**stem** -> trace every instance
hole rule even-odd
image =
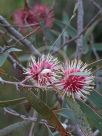
[[[38,56],[42,56],[41,55],[39,52],[29,40],[25,39],[25,37],[14,28],[6,21],[4,17],[0,16],[0,22],[9,34],[11,34],[18,42],[18,39],[20,43],[21,43],[28,48],[31,52],[32,53]]]
[[[83,17],[84,13],[83,6],[83,0],[77,0],[78,4],[78,10],[77,23],[77,35],[79,35],[83,30]],[[76,53],[76,58],[80,59],[83,53],[83,34],[81,34],[77,40],[77,44]]]

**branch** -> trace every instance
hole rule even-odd
[[[26,84],[24,84],[24,81],[26,80],[24,80],[20,82],[14,82],[6,80],[5,80],[0,77],[0,83],[4,84],[8,84],[15,85],[18,89],[18,85],[19,86],[27,88],[40,88],[40,87],[32,85]]]
[[[91,1],[93,5],[98,8],[101,12],[102,15],[102,9],[100,5],[96,2],[94,0],[90,0],[90,3]]]
[[[77,35],[79,35],[83,30],[83,17],[84,13],[83,6],[83,0],[77,0],[78,4],[78,9],[77,22]],[[76,44],[77,42],[76,53],[76,58],[80,59],[83,53],[83,34],[82,34],[78,37],[80,38],[77,38]]]
[[[62,43],[62,47],[61,45],[57,50],[53,51],[55,50],[52,50],[51,53],[54,54],[64,47],[68,45],[70,43],[78,39],[81,35],[85,33],[89,27],[90,27],[100,14],[101,12],[100,10],[90,21],[85,27],[81,33],[80,31],[80,34],[71,39],[67,41],[63,44]]]
[[[9,34],[11,34],[15,39],[20,41],[23,45],[29,48],[32,53],[38,56],[40,56],[40,53],[39,52],[33,45],[29,40],[25,39],[25,37],[14,28],[5,20],[6,19],[1,16],[0,17],[0,22]]]

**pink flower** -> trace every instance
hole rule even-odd
[[[32,60],[29,64],[29,68],[28,68],[26,73],[28,76],[26,77],[28,77],[32,80],[35,85],[42,87],[46,87],[55,83],[56,81],[57,83],[58,78],[58,74],[57,74],[58,72],[60,67],[59,62],[57,59],[50,55],[42,55],[41,58],[40,58],[36,61],[34,57],[32,57]]]
[[[44,22],[42,23],[44,23],[46,27],[51,28],[53,26],[54,18],[54,14],[53,10],[48,7],[49,6],[39,4],[37,5],[35,5],[33,9],[34,13],[36,16],[36,23]]]
[[[23,8],[25,9],[20,9],[15,12],[13,16],[13,19],[16,25],[17,25],[22,29],[20,30],[24,30],[24,32],[27,28],[24,27],[24,25],[32,25],[33,24],[38,26],[38,24],[35,24],[36,18],[35,20],[35,16],[33,12],[30,8]],[[34,27],[34,26],[33,25],[33,27]]]
[[[60,86],[62,87],[61,90],[63,89],[63,94],[67,94],[68,96],[72,96],[74,98],[81,99],[79,100],[84,99],[86,99],[86,95],[88,95],[93,88],[93,78],[90,68],[88,71],[87,66],[87,64],[83,64],[83,62],[79,60],[80,61],[74,60],[72,61],[67,61],[69,62],[65,64],[62,71],[63,71],[63,77],[61,81],[60,82]]]
[[[29,25],[29,27],[33,27],[31,28],[35,29],[40,26],[41,21],[42,22],[44,23],[46,27],[51,28],[53,24],[54,20],[54,14],[52,9],[51,9],[47,6],[39,4],[35,5],[32,9],[28,7],[24,7],[24,9],[18,9],[15,13],[14,12],[13,19],[16,25],[18,25],[21,29],[22,30],[26,30],[27,28],[23,26],[25,25]]]

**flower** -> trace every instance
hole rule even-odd
[[[21,30],[24,31],[27,29],[23,26],[26,25],[32,25],[34,28],[34,26],[39,24],[35,24],[36,21],[34,13],[32,10],[33,9],[27,8],[23,8],[25,9],[19,9],[14,13],[13,18],[14,21],[16,25],[18,25]]]
[[[29,64],[29,69],[28,67],[27,72],[24,73],[28,75],[26,76],[31,79],[35,85],[39,86],[40,87],[45,87],[45,88],[49,86],[49,85],[53,85],[56,81],[57,83],[58,77],[59,79],[58,72],[60,67],[59,60],[58,62],[57,58],[55,58],[49,54],[47,55],[42,55],[41,58],[38,58],[37,62],[34,57],[32,57],[31,62]]]
[[[62,87],[61,91],[63,88],[63,93],[69,95],[67,96],[72,96],[72,97],[80,100],[88,98],[85,96],[89,94],[90,94],[90,90],[94,89],[93,88],[93,76],[90,69],[87,69],[87,65],[85,62],[85,64],[80,60],[76,61],[78,60],[74,60],[72,61],[68,61],[68,62],[64,64],[62,71],[63,71],[63,76],[60,82],[60,86]]]
[[[36,5],[35,5],[33,9],[34,13],[36,16],[36,23],[44,22],[42,23],[44,23],[46,27],[51,28],[53,26],[54,18],[54,14],[53,10],[48,7],[47,5],[38,4]]]
[[[33,28],[34,29],[38,29],[36,28],[40,27],[40,23],[43,22],[44,22],[45,26],[49,28],[51,28],[53,24],[54,20],[54,13],[52,9],[51,9],[47,6],[39,4],[36,5],[32,8],[31,8],[27,5],[22,9],[18,9],[15,13],[14,12],[13,19],[16,25],[18,25],[21,30],[25,31],[26,30],[26,26],[25,28],[24,25],[28,25],[28,26]]]

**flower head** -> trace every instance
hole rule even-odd
[[[13,21],[14,19],[15,24],[19,26],[19,29],[20,27],[22,31],[25,31],[27,29],[22,26],[26,25],[31,25],[29,24],[33,25],[31,24],[37,25],[39,24],[35,24],[36,19],[35,18],[34,12],[29,8],[25,8],[23,9],[19,9],[15,12],[13,16]]]
[[[44,22],[42,23],[44,23],[46,27],[51,28],[53,24],[54,20],[54,14],[53,10],[48,7],[48,6],[40,4],[38,4],[34,6],[33,11],[36,16],[36,23]]]
[[[59,62],[57,59],[58,58],[55,58],[52,56],[48,54],[49,55],[42,55],[41,58],[40,58],[36,61],[34,57],[32,57],[32,59],[30,63],[29,64],[29,68],[28,68],[26,73],[31,80],[32,78],[32,82],[33,81],[35,85],[42,87],[46,87],[53,84],[53,83],[57,82],[58,78],[58,72],[60,67]]]
[[[93,78],[90,68],[88,71],[87,66],[87,64],[84,64],[81,60],[77,61],[78,60],[75,60],[71,61],[67,61],[69,62],[65,64],[62,70],[63,72],[63,77],[61,81],[60,82],[61,87],[62,85],[63,93],[73,97],[74,98],[81,99],[79,100],[84,99],[86,98],[86,94],[87,96],[90,92],[89,91],[93,89]]]
[[[52,9],[51,9],[47,6],[39,4],[36,5],[32,8],[30,8],[30,7],[26,5],[23,9],[19,9],[14,13],[13,18],[14,21],[16,25],[18,25],[21,29],[22,30],[26,30],[26,28],[24,28],[24,25],[29,25],[29,27],[33,27],[31,28],[35,29],[39,27],[40,27],[40,23],[43,22],[44,22],[45,26],[49,28],[51,28],[53,24],[54,20],[54,13]]]

